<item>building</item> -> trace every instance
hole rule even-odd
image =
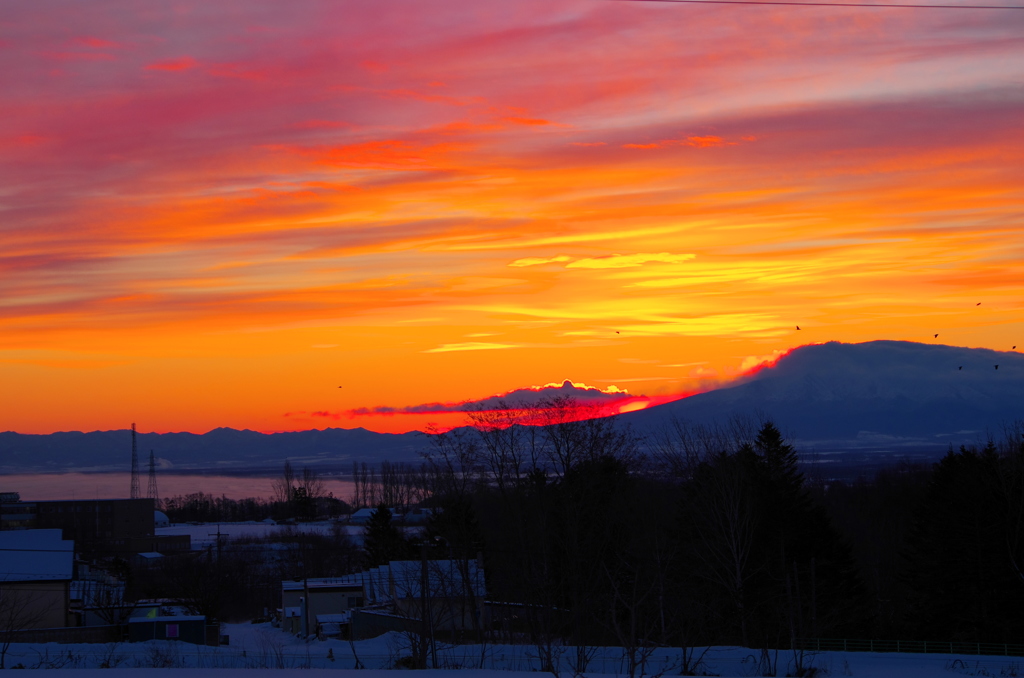
[[[2,631],[67,627],[70,623],[70,586],[74,573],[74,542],[62,538],[61,529],[26,529],[0,532],[0,621]]]
[[[208,644],[206,616],[147,616],[145,617],[134,617],[128,620],[128,636],[129,642],[144,642],[150,640],[177,640],[198,645]]]
[[[282,581],[282,607],[279,613],[282,628],[290,633],[296,634],[301,633],[307,634],[315,632],[314,620],[319,616],[343,614],[354,608],[362,607],[364,603],[363,583],[360,575],[352,575],[341,578],[324,578],[286,581]]]
[[[392,561],[387,565],[367,571],[367,604],[383,606],[399,617],[420,619],[425,605],[430,617],[430,625],[435,632],[457,633],[486,627],[489,615],[485,604],[486,590],[483,570],[476,559],[442,559],[438,560]],[[427,582],[426,601],[422,600],[423,581]]]
[[[457,635],[487,627],[489,615],[485,602],[486,592],[483,569],[475,559],[394,561],[386,565],[343,577],[331,579],[313,579],[282,582],[282,606],[278,611],[278,618],[283,629],[290,633],[306,635],[314,633],[328,635],[344,632],[352,619],[362,619],[360,637],[390,630],[367,620],[366,615],[389,615],[401,622],[393,630],[407,627],[410,620],[420,620],[425,608],[429,615],[430,627],[436,632]],[[425,601],[422,594],[424,580],[427,584]]]
[[[127,557],[144,552],[159,552],[165,554],[191,550],[191,543],[189,535],[155,535],[155,502],[152,498],[124,499],[22,501],[17,493],[0,493],[0,526],[5,530],[30,529],[58,529],[62,531],[64,539],[74,541],[80,553],[88,557],[113,556]]]
[[[126,622],[135,607],[134,603],[127,599],[124,583],[108,575],[98,572],[93,573],[83,572],[88,566],[79,565],[78,578],[70,583],[70,600],[71,624],[81,627],[89,627],[119,625]]]

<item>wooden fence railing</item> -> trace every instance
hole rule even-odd
[[[1013,656],[1024,656],[1024,644],[1013,644],[955,641],[876,640],[850,639],[812,639],[796,639],[796,649],[815,651],[882,652],[924,653]]]

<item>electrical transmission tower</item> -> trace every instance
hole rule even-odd
[[[147,497],[153,499],[156,508],[159,508],[159,497],[157,488],[156,471],[155,458],[153,450],[151,449],[149,459],[149,471]]]
[[[141,498],[140,484],[139,479],[139,470],[136,435],[136,425],[132,422],[132,446],[131,469],[131,478],[130,499],[136,499]]]

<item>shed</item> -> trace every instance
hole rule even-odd
[[[128,623],[128,632],[129,642],[143,642],[151,640],[178,640],[199,645],[206,645],[206,616],[155,616],[153,617],[138,617],[130,619]]]
[[[318,614],[315,619],[316,623],[316,634],[319,639],[323,640],[329,637],[339,637],[343,627],[348,625],[350,621],[351,615],[350,610],[345,612],[332,614]]]

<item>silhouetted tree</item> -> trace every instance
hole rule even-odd
[[[397,527],[392,524],[391,510],[384,504],[380,504],[371,514],[368,522],[364,529],[364,549],[368,566],[375,567],[386,564],[392,560],[402,560],[411,556],[411,548]]]
[[[681,490],[679,529],[681,564],[678,585],[700,595],[698,609],[706,608],[708,622],[720,630],[713,642],[736,642],[775,647],[795,636],[838,633],[863,620],[862,589],[851,554],[832,526],[825,511],[812,501],[797,467],[796,453],[771,422],[766,422],[753,440],[740,444],[737,450],[721,450],[699,464]]]

